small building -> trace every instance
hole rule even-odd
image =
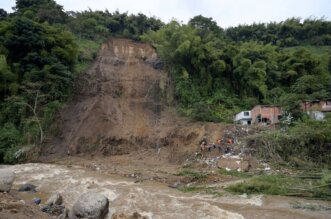
[[[238,124],[245,125],[250,125],[251,123],[252,118],[251,115],[251,111],[243,111],[239,113],[234,116],[234,122]]]
[[[280,120],[282,116],[282,112],[281,107],[272,105],[256,105],[251,111],[252,124],[258,124],[269,125],[279,123]]]
[[[331,99],[327,100],[322,100],[306,101],[302,102],[301,107],[303,112],[307,113],[312,119],[319,120],[319,121],[324,120],[325,116],[325,113],[330,112],[331,112]]]

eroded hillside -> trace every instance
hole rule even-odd
[[[105,155],[122,154],[141,148],[173,147],[179,154],[197,149],[199,140],[206,134],[211,141],[222,135],[222,129],[218,124],[204,123],[193,123],[176,115],[175,110],[165,104],[167,98],[171,97],[170,80],[162,69],[162,65],[155,51],[150,45],[123,39],[117,39],[113,38],[104,43],[95,62],[87,73],[77,80],[73,99],[60,114],[58,127],[61,132],[50,141],[47,153],[60,155],[70,153],[71,155],[89,152],[98,153]]]

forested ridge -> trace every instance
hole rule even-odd
[[[24,150],[44,142],[48,132],[57,132],[49,129],[55,114],[70,97],[74,80],[95,59],[100,43],[110,37],[123,37],[151,43],[157,50],[173,82],[175,97],[175,105],[180,113],[196,120],[218,122],[231,122],[233,114],[241,110],[247,110],[257,104],[275,104],[280,106],[304,127],[310,127],[299,107],[302,100],[318,100],[331,98],[331,22],[325,19],[305,19],[291,18],[283,22],[276,23],[244,25],[223,29],[211,18],[196,16],[186,24],[174,20],[166,24],[157,18],[140,14],[134,15],[126,13],[88,10],[80,12],[66,11],[53,0],[16,0],[16,6],[11,14],[0,8],[0,162],[16,162]],[[318,141],[310,137],[303,145],[326,144],[331,140],[327,134],[331,128],[328,123],[319,129]]]

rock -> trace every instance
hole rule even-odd
[[[37,197],[33,199],[33,202],[38,205],[41,203],[41,199],[38,197]]]
[[[45,205],[41,206],[41,211],[48,213],[48,214],[58,216],[58,218],[67,218],[67,209],[62,205],[63,199],[60,193],[55,193],[50,196],[50,198],[46,201]]]
[[[68,217],[68,210],[66,208],[62,211],[64,212],[55,219],[67,219]]]
[[[0,192],[9,192],[11,188],[15,177],[15,173],[13,171],[5,169],[0,169]]]
[[[150,65],[155,69],[158,70],[162,70],[164,67],[164,62],[160,59],[156,58],[152,58],[150,59],[146,59],[145,62]]]
[[[9,212],[14,213],[18,213],[18,210],[15,208],[9,210],[11,211]]]
[[[63,201],[63,199],[60,193],[54,193],[46,202],[45,204],[50,206],[55,205],[61,205]]]
[[[92,192],[88,192],[83,194],[78,198],[78,199],[72,208],[69,214],[69,218],[72,219],[82,218],[97,219],[103,219],[107,215],[109,206],[109,200],[103,195]]]
[[[32,184],[23,184],[19,189],[18,191],[23,192],[28,191],[32,192],[36,192],[36,186]]]
[[[174,188],[174,189],[179,187],[180,185],[181,187],[181,182],[178,181],[172,184],[168,185],[168,187],[173,188]]]
[[[233,170],[237,170],[239,169],[245,171],[243,172],[248,172],[251,167],[249,162],[245,160],[241,160],[237,158],[221,158],[217,163],[217,167],[222,169],[226,169],[228,171]]]

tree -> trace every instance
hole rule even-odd
[[[15,10],[16,8],[17,13],[24,15],[27,12],[32,12],[33,16],[36,20],[40,22],[44,22],[46,21],[51,24],[56,23],[65,23],[68,17],[66,13],[64,12],[63,7],[64,6],[59,5],[53,0],[16,0],[16,5]]]
[[[191,19],[190,20],[188,24],[192,26],[197,29],[201,37],[203,37],[210,33],[212,33],[216,35],[217,37],[221,37],[223,35],[223,31],[212,18],[208,18],[201,15],[197,15],[199,16],[196,16]]]
[[[7,13],[4,9],[0,8],[0,20],[1,20],[7,17]]]
[[[41,91],[37,90],[33,105],[32,105],[27,102],[22,101],[22,100],[17,102],[17,104],[22,105],[23,105],[29,108],[33,114],[33,120],[31,120],[31,122],[35,122],[38,126],[40,134],[40,139],[39,143],[42,144],[44,140],[44,133],[40,119],[39,119],[37,111],[39,94],[39,92]]]

